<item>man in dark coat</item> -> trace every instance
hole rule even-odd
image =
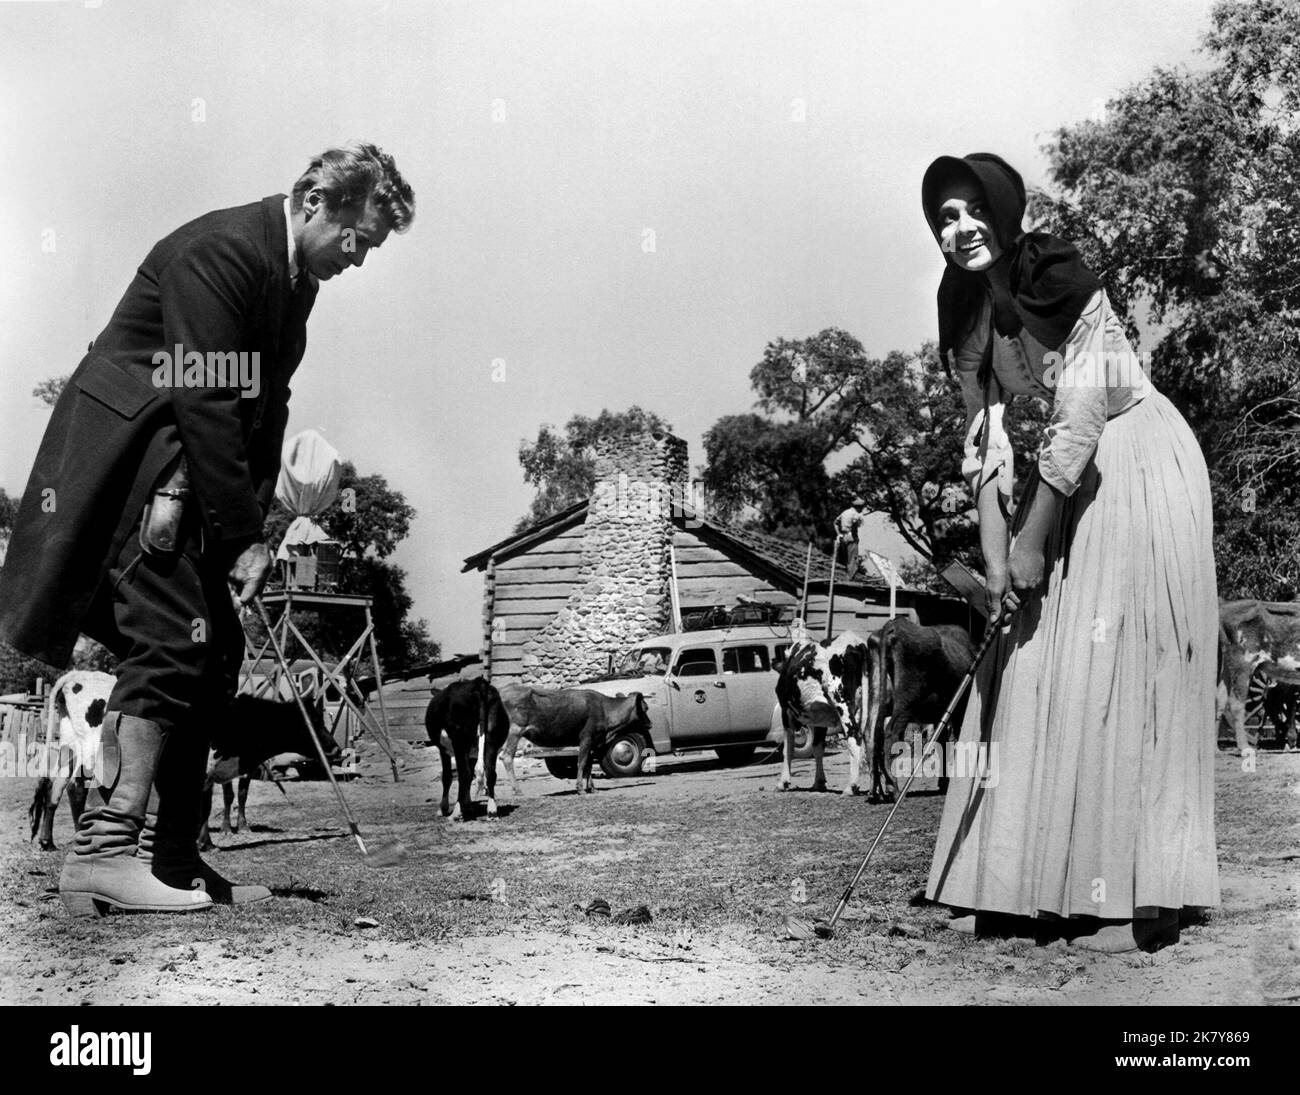
[[[145,258],[106,327],[70,378],[53,412],[16,520],[0,582],[0,635],[20,651],[57,667],[66,666],[79,633],[91,635],[121,659],[103,730],[98,797],[89,801],[59,883],[64,902],[74,914],[102,913],[107,906],[139,911],[185,911],[270,896],[263,887],[233,887],[198,858],[195,843],[210,727],[233,698],[243,654],[243,632],[235,610],[259,594],[272,566],[262,527],[277,482],[292,376],[305,351],[305,325],[320,283],[363,261],[393,231],[404,232],[413,215],[413,195],[390,157],[372,145],[353,143],[316,157],[291,193],[201,216],[159,241]]]

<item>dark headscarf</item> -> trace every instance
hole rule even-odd
[[[945,186],[958,179],[972,180],[984,191],[992,228],[1002,251],[997,264],[1009,264],[1009,294],[979,274],[962,270],[945,251],[947,266],[938,291],[940,353],[946,367],[948,349],[955,349],[972,325],[986,293],[993,292],[994,323],[999,333],[1010,338],[1025,328],[1043,346],[1055,348],[1067,339],[1088,301],[1102,286],[1073,245],[1049,233],[1020,231],[1026,204],[1026,193],[1022,177],[1000,157],[989,153],[975,153],[960,159],[948,156],[937,158],[926,171],[922,186],[923,210],[936,240],[942,241],[937,209]],[[988,359],[981,370],[981,382],[987,381]]]

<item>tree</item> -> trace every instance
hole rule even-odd
[[[537,487],[538,491],[527,514],[516,523],[515,532],[521,530],[590,497],[595,487],[595,466],[591,448],[599,439],[659,431],[671,432],[672,426],[657,414],[634,406],[623,412],[602,411],[595,419],[576,414],[568,421],[562,435],[551,425],[542,425],[535,442],[520,441],[519,456],[526,482]]]
[[[1286,0],[1247,0],[1216,5],[1203,44],[1210,65],[1198,73],[1161,68],[1108,104],[1105,118],[1060,129],[1046,148],[1057,194],[1036,194],[1031,209],[1047,227],[1076,242],[1104,279],[1118,310],[1144,304],[1159,333],[1151,355],[1153,380],[1185,413],[1207,455],[1215,499],[1216,551],[1221,595],[1294,598],[1300,554],[1300,333],[1300,197],[1295,186],[1300,160],[1300,8]]]
[[[3,565],[17,512],[18,504],[4,489],[0,487],[0,565]]]
[[[421,662],[435,660],[440,656],[440,644],[430,639],[425,619],[408,619],[413,602],[405,586],[406,571],[386,561],[407,534],[416,513],[401,493],[391,489],[382,475],[359,476],[351,461],[342,463],[339,498],[317,521],[329,536],[340,543],[339,591],[373,597],[372,612],[381,665],[388,672]],[[295,623],[318,652],[333,659],[343,655],[359,632],[359,612],[342,610],[320,613],[303,610],[295,613]],[[277,549],[294,515],[276,498],[266,521],[266,538],[273,551]],[[254,629],[259,637],[264,634],[260,626]]]
[[[971,497],[960,475],[965,429],[965,410],[957,381],[946,374],[931,342],[913,354],[894,351],[882,359],[869,358],[857,338],[833,327],[807,339],[772,341],[750,375],[760,413],[721,418],[705,435],[707,464],[704,479],[713,510],[724,520],[743,521],[771,534],[832,548],[834,516],[854,494],[862,494],[868,511],[883,512],[912,548],[925,559],[941,563],[954,558],[976,564],[977,550]],[[1019,452],[1035,451],[1044,416],[1028,403],[1007,417],[1013,444]],[[826,469],[827,460],[838,453],[852,461],[833,477]]]
[[[52,407],[56,404],[71,375],[71,374],[60,377],[50,378],[42,382],[33,390],[32,395],[47,406]]]

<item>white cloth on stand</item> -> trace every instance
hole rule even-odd
[[[332,505],[338,493],[341,474],[339,453],[316,430],[304,430],[285,442],[275,496],[296,516],[288,528],[277,552],[277,559],[289,559],[291,546],[308,545],[330,540],[329,534],[314,520]]]

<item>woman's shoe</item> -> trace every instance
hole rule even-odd
[[[1137,918],[1132,920],[1116,921],[1097,920],[1097,930],[1077,936],[1070,941],[1072,946],[1100,953],[1120,954],[1167,945],[1178,941],[1179,933],[1178,910],[1162,909],[1157,917]]]

